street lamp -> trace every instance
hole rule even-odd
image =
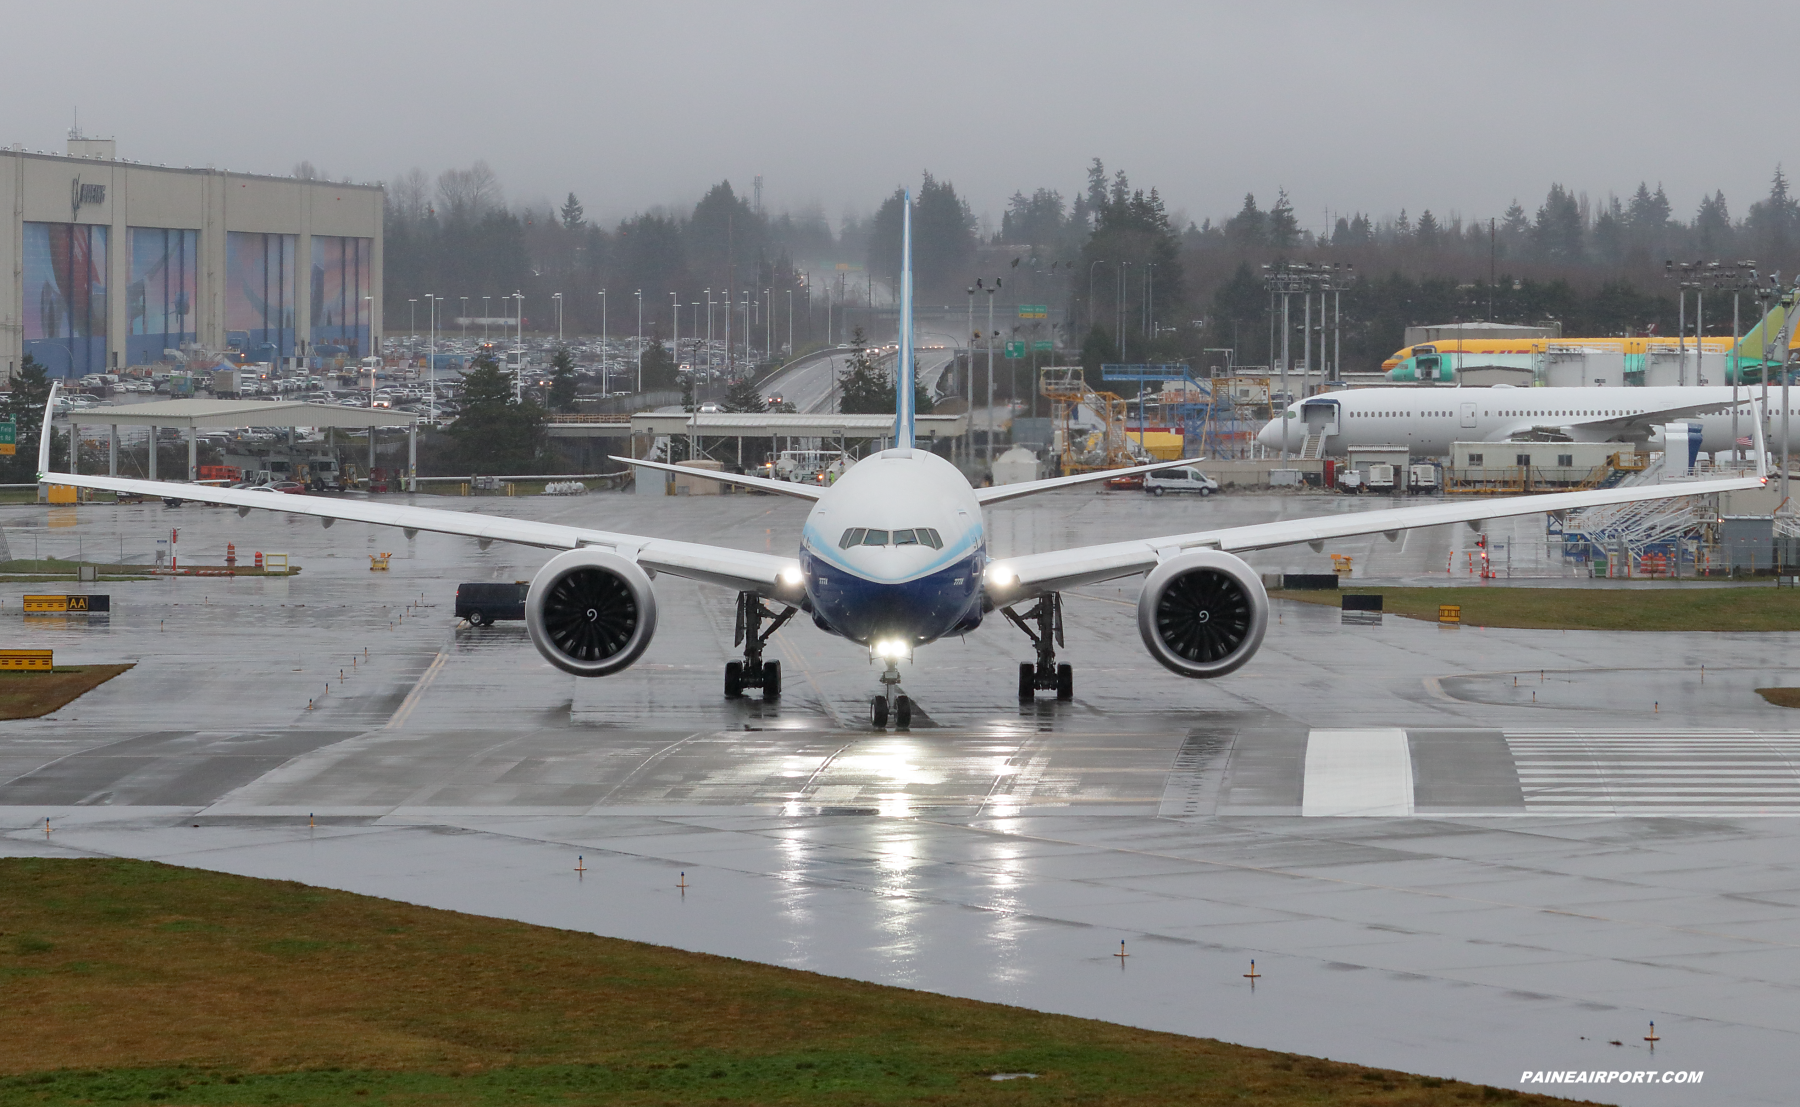
[[[487,296],[483,296],[484,309],[483,322],[483,343],[485,344],[489,341],[488,320],[491,315],[491,308],[490,303],[491,297]]]
[[[642,333],[642,292],[640,288],[633,293],[637,297],[638,319],[636,350],[637,374],[636,379],[636,391],[641,394],[643,390],[642,383],[643,340]]]
[[[438,418],[435,390],[435,318],[436,304],[440,298],[428,293],[429,323],[428,366],[428,393],[432,425],[436,425]]]
[[[556,306],[557,314],[559,347],[564,346],[563,304],[563,294],[559,292],[551,295]]]
[[[369,347],[373,355],[376,344],[374,338],[375,331],[373,314],[374,310],[373,303],[374,299],[372,295],[365,295],[362,299],[367,303],[370,317],[369,332],[370,336]],[[369,369],[370,375],[370,405],[372,409],[374,404],[376,385],[376,365],[371,365]]]
[[[602,342],[601,346],[603,390],[610,395],[610,361],[607,338],[606,290],[602,288],[598,293],[602,301]]]
[[[409,298],[409,330],[415,351],[417,338],[416,327],[416,298]]]
[[[679,294],[671,291],[672,309],[672,344],[673,358],[679,371],[680,360],[679,341]]]
[[[460,340],[466,342],[466,322],[468,314],[468,304],[469,296],[460,296],[461,306],[461,313],[459,317]]]
[[[522,378],[524,363],[524,352],[522,334],[522,293],[516,291],[511,298],[515,300],[515,320],[516,338],[514,354],[515,359],[514,370],[514,383],[515,403],[522,402]]]

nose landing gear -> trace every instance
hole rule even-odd
[[[739,698],[746,688],[761,688],[764,701],[772,701],[780,697],[782,679],[780,662],[776,660],[763,661],[763,650],[770,636],[790,619],[798,609],[791,606],[778,613],[769,609],[757,591],[745,591],[738,594],[734,645],[744,646],[744,660],[728,662],[725,668],[725,694],[727,698]],[[766,630],[761,628],[764,619],[771,620]]]
[[[1056,647],[1065,645],[1064,638],[1060,593],[1050,592],[1042,595],[1032,609],[1021,615],[1009,607],[1000,608],[1001,613],[1031,639],[1037,654],[1037,663],[1021,663],[1019,667],[1019,698],[1021,702],[1032,702],[1039,690],[1054,691],[1059,702],[1073,699],[1073,670],[1070,664],[1056,662]],[[1036,629],[1027,624],[1027,619],[1036,622]]]
[[[898,730],[911,729],[913,706],[909,697],[899,690],[900,678],[896,660],[890,658],[880,679],[884,690],[870,701],[870,725],[877,729],[885,729],[891,715]]]

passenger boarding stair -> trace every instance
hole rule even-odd
[[[1323,433],[1309,434],[1304,440],[1299,457],[1303,460],[1316,460],[1324,456],[1327,435]]]

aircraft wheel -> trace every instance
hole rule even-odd
[[[770,660],[763,665],[763,697],[765,701],[776,699],[781,695],[781,666],[779,660]]]
[[[885,729],[888,717],[888,705],[885,696],[876,696],[871,699],[870,721],[873,728],[880,729]]]
[[[740,661],[731,661],[726,664],[724,681],[726,698],[734,699],[740,697],[743,691],[743,667]]]
[[[909,696],[901,695],[896,698],[895,709],[895,719],[897,729],[905,730],[910,728],[912,720],[912,706]]]
[[[1029,702],[1035,699],[1035,666],[1030,663],[1019,663],[1019,698],[1021,702]]]
[[[1072,665],[1066,663],[1058,665],[1056,695],[1059,701],[1070,701],[1073,696],[1074,682]]]

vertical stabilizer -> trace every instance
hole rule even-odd
[[[910,191],[906,191],[903,201],[903,252],[899,291],[898,330],[898,350],[896,368],[896,419],[894,440],[896,447],[910,449],[914,443],[914,421],[915,381],[913,335],[913,283]]]

